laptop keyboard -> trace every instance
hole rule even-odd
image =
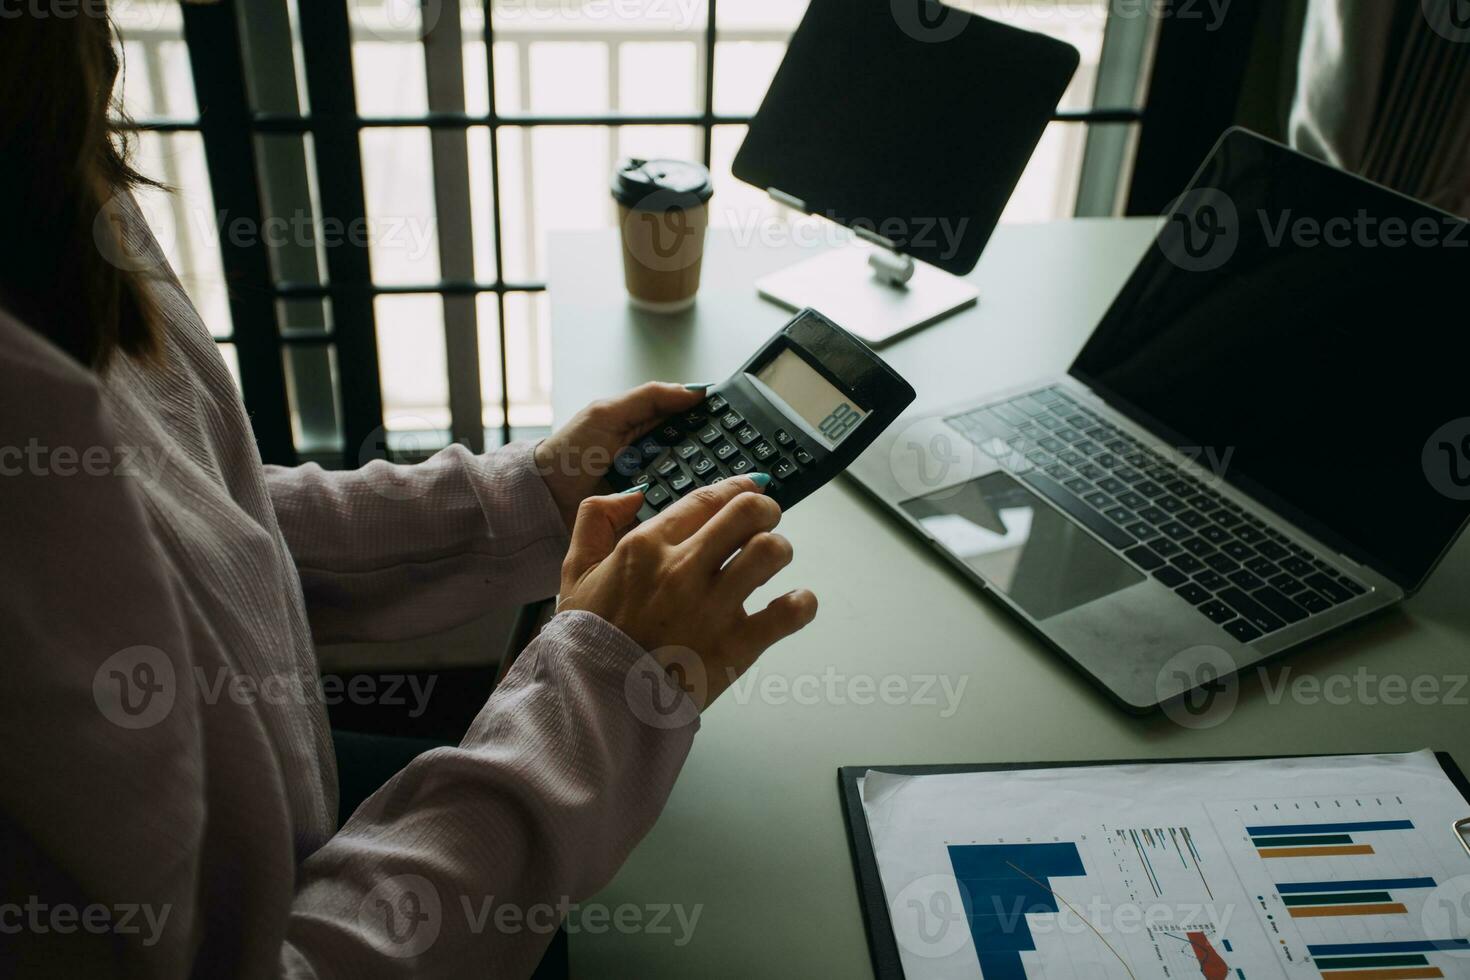
[[[1147,574],[1172,589],[1203,616],[1245,644],[1327,611],[1367,591],[1361,585],[1258,517],[1080,404],[1058,388],[1050,387],[945,419],[971,442]]]

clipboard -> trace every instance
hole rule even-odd
[[[1060,762],[972,764],[968,765],[846,766],[838,768],[838,785],[874,973],[877,980],[901,980],[905,978],[861,798],[858,782],[869,770],[905,775],[926,775],[1118,766],[1264,761],[1286,758],[1310,758],[1314,755],[1203,758],[1102,760]],[[1447,752],[1435,752],[1436,759],[1453,785],[1470,806],[1470,783]],[[1455,834],[1470,855],[1470,816],[1445,830]]]

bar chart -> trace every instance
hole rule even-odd
[[[1450,959],[1446,954],[1463,954],[1470,950],[1470,943],[1463,939],[1446,940],[1422,940],[1314,945],[1308,948],[1324,980],[1434,980],[1448,976],[1465,977],[1466,963],[1465,959]]]
[[[1416,878],[1345,880],[1322,882],[1277,883],[1276,890],[1292,918],[1306,918],[1407,913],[1408,909],[1404,901],[1398,900],[1401,892],[1436,888],[1437,882],[1431,877]]]
[[[1279,825],[1260,825],[1246,828],[1261,857],[1266,859],[1368,855],[1375,854],[1374,846],[1366,841],[1371,834],[1393,831],[1413,831],[1414,825],[1410,819]]]
[[[921,980],[1470,980],[1470,859],[1453,828],[1467,804],[1428,752],[1405,756],[1206,764],[1150,764],[1059,770],[883,775],[866,798],[887,893],[897,896],[890,911],[907,978]]]
[[[1426,936],[1422,930],[1424,906],[1439,884],[1465,871],[1446,860],[1440,842],[1414,818],[1412,802],[1395,793],[1365,796],[1259,800],[1214,806],[1217,828],[1237,853],[1242,882],[1255,893],[1258,914],[1280,929],[1277,949],[1284,959],[1309,967],[1324,980],[1433,980],[1444,977],[1470,977],[1470,945],[1464,938]]]
[[[986,980],[1026,980],[1027,975],[1020,953],[1037,949],[1026,915],[1058,913],[1061,907],[1050,883],[1053,879],[1084,876],[1086,872],[1076,842],[1051,843],[951,845],[948,850],[983,975]]]
[[[1139,978],[1145,976],[1214,980],[1255,980],[1256,974],[1238,966],[1237,942],[1259,949],[1266,938],[1251,917],[1230,925],[1229,900],[1218,901],[1215,875],[1223,876],[1219,886],[1229,895],[1233,875],[1212,828],[1206,823],[1122,827],[1105,824],[1080,828],[1071,840],[1008,842],[948,842],[946,847],[983,980]]]

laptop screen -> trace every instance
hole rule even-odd
[[[1239,129],[1225,135],[1072,366],[1071,373],[1115,407],[1336,549],[1411,590],[1420,583],[1470,514],[1470,230],[1464,222]]]

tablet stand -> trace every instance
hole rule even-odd
[[[875,348],[976,303],[979,292],[965,280],[895,250],[893,241],[857,226],[851,230],[865,242],[839,247],[760,279],[756,285],[761,296],[791,310],[817,309]],[[779,203],[806,212],[805,203],[771,187],[768,193]]]

